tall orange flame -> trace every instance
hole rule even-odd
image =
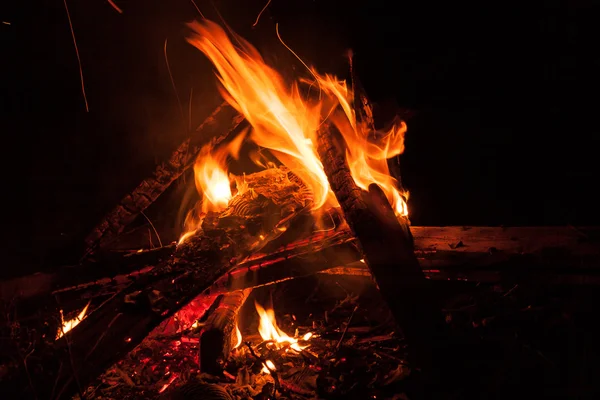
[[[326,204],[337,205],[315,147],[317,131],[324,119],[329,118],[341,133],[347,145],[347,159],[352,176],[359,187],[366,189],[372,182],[380,185],[398,215],[407,215],[406,205],[394,179],[389,173],[387,159],[404,152],[404,136],[407,126],[402,122],[386,133],[372,131],[367,124],[358,123],[352,106],[354,95],[345,82],[328,75],[322,76],[311,69],[312,83],[305,80],[286,84],[280,74],[267,65],[257,50],[241,37],[232,34],[239,46],[234,46],[227,34],[219,25],[207,20],[189,24],[193,34],[187,40],[206,55],[215,66],[222,96],[248,120],[252,127],[250,138],[258,145],[269,150],[284,164],[309,186],[314,194],[314,208],[318,209]],[[309,83],[320,87],[320,99],[302,98],[298,83]],[[203,176],[202,181],[207,182],[209,177]],[[224,199],[229,193],[224,190]]]

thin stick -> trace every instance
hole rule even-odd
[[[252,27],[255,27],[258,23],[260,18],[269,5],[270,5],[271,1],[272,0],[268,0],[268,1],[264,7],[262,9],[258,15]]]
[[[89,108],[87,99],[85,91],[84,79],[81,62],[77,44],[72,23],[69,11],[66,0],[63,0],[68,20],[72,38],[77,58],[79,70],[82,91],[83,97],[85,104],[86,112],[89,112]]]
[[[256,354],[249,341],[244,343],[247,346],[252,356],[261,362],[264,367],[270,371],[271,376],[272,376],[275,383],[275,390],[280,390],[281,386],[277,372],[269,367],[265,359],[264,359]]]
[[[350,324],[357,309],[358,309],[358,305],[356,306],[355,306],[351,314],[343,332],[336,346],[336,351],[339,350],[340,347],[343,341],[348,330]]]
[[[141,215],[143,215],[149,223],[154,231],[155,234],[159,242],[160,247],[163,247],[163,245],[159,235],[156,229],[151,220],[147,217],[143,211],[141,211]]]

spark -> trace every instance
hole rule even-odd
[[[195,2],[194,0],[190,0],[193,5],[196,9],[200,16],[204,19],[206,19],[202,12],[201,12],[199,8]]]
[[[185,123],[185,119],[181,101],[179,96],[173,76],[171,71],[167,53],[167,43],[168,39],[166,37],[164,44],[164,55],[167,68],[172,86],[173,90],[175,94],[178,105],[182,120],[184,121],[184,125],[186,125]]]
[[[85,90],[84,78],[82,68],[81,61],[75,36],[73,27],[68,7],[66,0],[63,0],[64,5],[66,12],[73,41],[77,58],[79,70],[81,85],[82,92],[86,108],[86,112],[89,112],[89,107],[86,95]]]
[[[113,8],[120,14],[124,14],[123,13],[122,9],[117,6],[112,0],[107,0],[107,1],[112,7]]]
[[[260,18],[264,12],[270,4],[272,0],[268,0],[268,1],[264,7],[262,9],[258,15],[252,27],[255,27],[258,23]]]
[[[279,24],[277,22],[276,27],[276,34],[279,40],[285,48],[291,52],[313,76],[318,84],[319,86],[319,100],[321,100],[322,96],[321,84],[320,83],[318,78],[311,68],[285,43],[281,37],[279,31],[279,27],[278,29]]]

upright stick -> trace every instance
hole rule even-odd
[[[442,331],[444,324],[440,310],[436,307],[432,291],[414,253],[413,239],[407,221],[396,217],[384,194],[378,186],[372,184],[368,192],[362,190],[355,184],[345,159],[342,141],[334,125],[324,124],[318,135],[318,151],[331,187],[342,209],[345,219],[359,242],[372,275],[391,311],[402,331],[409,346],[409,359],[425,371],[432,371],[432,354],[434,346],[434,335]]]

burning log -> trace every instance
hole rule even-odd
[[[280,251],[254,260],[250,260],[238,266],[232,271],[222,277],[209,288],[206,294],[217,294],[226,293],[239,289],[256,288],[262,286],[276,283],[291,279],[312,275],[323,270],[357,261],[362,257],[350,232],[344,230],[331,234],[317,234],[310,238],[289,245]]]
[[[239,199],[221,212],[208,212],[197,232],[180,245],[169,260],[156,267],[97,307],[70,332],[41,352],[42,361],[35,369],[31,366],[21,374],[22,382],[2,382],[14,387],[35,388],[37,397],[56,399],[68,397],[88,384],[111,365],[122,358],[137,345],[158,325],[196,297],[239,262],[264,246],[269,240],[284,231],[295,216],[300,215],[310,202],[298,185],[290,180],[287,170],[274,168],[256,174],[246,179],[246,192],[238,194]],[[260,185],[277,182],[278,190],[270,192]],[[35,382],[30,385],[26,384],[30,378]]]
[[[213,313],[208,317],[202,330],[199,345],[199,359],[201,372],[203,372],[214,375],[219,375],[223,372],[224,364],[229,356],[231,350],[240,346],[241,342],[241,335],[237,326],[237,318],[239,309],[240,309],[253,289],[246,289],[228,293],[216,300],[219,302]]]
[[[350,73],[353,95],[353,107],[356,113],[357,122],[365,124],[371,132],[375,132],[375,125],[372,105],[358,77],[354,68],[352,51],[349,51],[348,55],[349,59]]]
[[[547,227],[425,227],[412,226],[411,230],[415,243],[415,253],[427,278],[439,280],[465,280],[479,282],[497,282],[503,279],[526,278],[535,274],[541,281],[552,283],[598,284],[597,271],[600,267],[600,253],[598,244],[598,228]],[[65,267],[54,273],[40,273],[0,282],[0,299],[29,300],[47,304],[56,300],[62,303],[71,298],[93,297],[92,293],[123,289],[138,277],[151,271],[174,252],[174,245],[158,249],[125,253],[119,252],[87,267],[84,274],[72,266]],[[240,289],[256,287],[310,274],[357,261],[362,257],[349,230],[340,229],[334,232],[320,233],[289,243],[285,247],[256,256],[240,265],[233,271],[222,277],[209,289],[211,293],[221,294]],[[332,257],[320,253],[332,245]],[[298,254],[307,259],[295,259]]]
[[[199,151],[201,146],[188,137],[173,153],[170,159],[157,167],[153,175],[140,183],[133,191],[123,198],[115,208],[107,214],[85,239],[86,249],[84,257],[92,253],[99,247],[105,246],[121,233],[126,226],[134,221],[136,217],[155,201],[187,168],[191,166]],[[239,113],[226,103],[222,103],[196,130],[202,139],[213,138],[215,144],[222,142],[238,127],[243,120]],[[218,132],[226,132],[218,136]]]
[[[429,371],[433,348],[433,335],[443,331],[444,324],[440,310],[435,306],[433,294],[415,255],[413,240],[407,221],[398,219],[378,186],[370,185],[368,193],[360,189],[356,184],[350,172],[339,137],[333,135],[337,130],[331,124],[324,124],[318,135],[318,152],[331,187],[342,209],[345,219],[359,242],[370,270],[382,294],[397,322],[400,326],[411,349],[411,361]]]

